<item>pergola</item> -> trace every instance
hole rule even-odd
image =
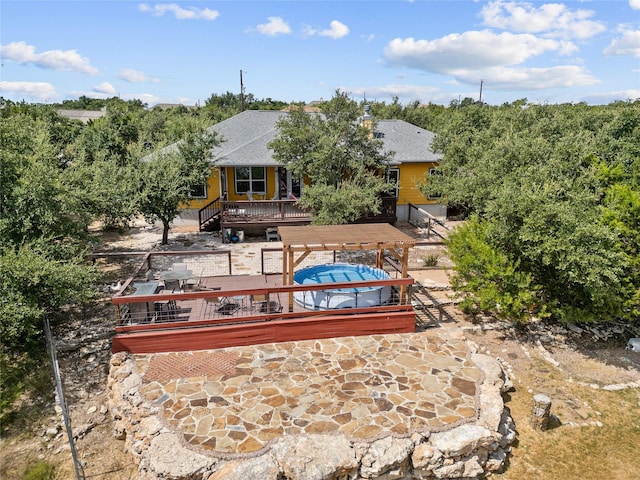
[[[342,251],[351,250],[377,250],[376,267],[382,269],[385,251],[394,257],[400,265],[402,278],[408,278],[408,267],[409,249],[415,245],[414,239],[391,225],[386,223],[377,223],[373,224],[358,224],[319,226],[312,225],[302,226],[282,226],[277,228],[283,244],[283,285],[294,285],[294,270],[311,252],[318,251],[338,250]],[[401,293],[403,299],[405,294],[403,285]]]

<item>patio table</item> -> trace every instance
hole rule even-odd
[[[187,280],[192,277],[192,270],[170,270],[168,271],[164,271],[160,273],[160,280],[176,280],[183,281]]]
[[[155,293],[159,285],[159,281],[151,281],[147,282],[138,282],[134,283],[135,292],[132,293],[132,295],[151,295]]]
[[[143,303],[130,303],[130,311],[135,320],[140,321],[147,321],[152,320],[155,308],[152,302],[147,302]],[[148,282],[137,282],[133,284],[135,290],[130,296],[143,296],[155,294],[159,286],[159,281],[150,281]]]

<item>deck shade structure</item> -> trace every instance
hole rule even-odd
[[[302,226],[282,226],[277,228],[283,244],[283,285],[294,285],[294,269],[312,252],[318,251],[377,250],[376,267],[382,269],[386,250],[400,265],[402,278],[408,278],[408,269],[409,249],[415,245],[415,240],[411,237],[389,224],[381,223],[359,224],[318,226],[314,225]],[[289,311],[293,309],[293,293],[289,294]],[[406,294],[404,284],[401,288],[400,296],[404,300]]]

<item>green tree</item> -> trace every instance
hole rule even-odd
[[[140,173],[140,184],[139,209],[148,221],[152,222],[159,220],[163,225],[162,245],[168,243],[168,235],[171,221],[179,214],[181,205],[188,199],[193,186],[204,183],[207,179],[211,172],[211,149],[221,142],[214,131],[191,131],[175,148],[169,147],[159,153],[152,155],[142,162]]]
[[[507,319],[519,324],[527,322],[533,314],[541,317],[546,315],[545,307],[541,302],[542,293],[539,286],[535,285],[534,275],[520,269],[519,261],[511,258],[491,243],[491,225],[474,215],[471,219],[449,236],[446,243],[450,257],[456,266],[451,282],[452,287],[462,298],[460,306],[465,312],[473,314],[495,312],[500,318]]]
[[[300,205],[310,209],[317,224],[340,224],[354,221],[367,213],[380,213],[380,194],[389,188],[380,174],[391,157],[390,153],[382,151],[382,142],[371,137],[373,126],[367,127],[359,119],[361,113],[357,104],[345,94],[338,91],[331,100],[322,104],[322,115],[305,112],[300,106],[292,107],[289,117],[283,117],[278,123],[279,135],[268,145],[274,152],[274,157],[296,176],[309,178],[312,184],[306,187]]]
[[[592,107],[584,105],[529,105],[524,100],[498,107],[468,103],[450,111],[450,121],[441,131],[435,144],[445,153],[440,166],[444,176],[429,179],[421,188],[425,194],[440,193],[445,204],[479,216],[487,234],[476,236],[508,261],[504,267],[507,275],[513,269],[530,276],[533,289],[519,282],[524,290],[534,295],[541,311],[560,321],[580,322],[621,318],[637,318],[639,293],[636,213],[634,175],[638,168],[637,122],[637,106],[632,104]],[[499,278],[478,268],[476,282],[499,285]],[[468,234],[463,237],[471,249],[474,235]],[[459,288],[474,284],[465,280]]]
[[[94,297],[96,276],[94,269],[86,265],[81,256],[59,258],[60,252],[38,241],[31,245],[26,244],[16,248],[5,247],[0,250],[0,336],[5,347],[17,351],[44,351],[41,338],[44,316],[48,315],[52,318],[57,317],[63,306],[84,303]]]
[[[82,192],[76,190],[68,175],[68,170],[59,163],[57,146],[51,142],[50,124],[37,115],[30,115],[25,112],[15,112],[0,121],[0,157],[3,163],[1,171],[0,228],[0,333],[4,347],[15,351],[44,350],[39,340],[44,315],[56,316],[63,305],[86,301],[93,291],[94,271],[81,260],[89,217],[79,208]]]

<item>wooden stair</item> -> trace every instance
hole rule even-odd
[[[434,295],[435,291],[442,292],[448,292],[440,289],[436,290],[431,290],[418,282],[415,282],[412,288],[411,301],[416,317],[416,326],[421,329],[440,326],[445,316],[449,319],[453,318],[446,312],[445,307],[455,305],[455,301],[444,295]]]

